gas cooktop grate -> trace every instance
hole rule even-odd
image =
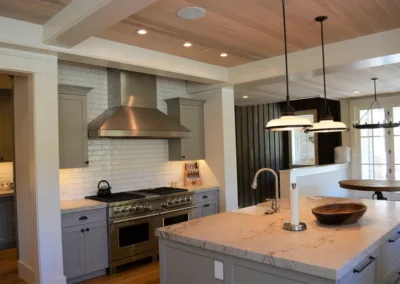
[[[145,189],[137,191],[135,192],[142,193],[159,195],[166,195],[176,193],[186,192],[189,190],[180,188],[162,187],[159,187],[161,188],[147,189]]]
[[[108,196],[89,196],[85,198],[109,203],[112,202],[126,201],[131,200],[145,198],[145,196],[137,194],[125,192],[120,192],[122,193],[114,193]]]

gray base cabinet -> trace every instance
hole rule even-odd
[[[274,266],[244,259],[172,241],[165,239],[159,238],[160,258],[160,283],[183,283],[187,284],[196,283],[246,283],[301,284],[376,284],[391,283],[380,281],[379,275],[379,267],[378,258],[379,250],[373,252],[370,256],[375,257],[375,261],[369,263],[369,256],[357,265],[339,280],[327,279]],[[353,269],[357,269],[358,273]]]
[[[16,234],[15,229],[16,231],[15,216],[14,197],[0,197],[0,249],[4,249],[8,248],[15,247],[16,243]]]
[[[219,194],[218,190],[210,190],[212,191],[200,192],[194,194],[194,199],[196,207],[194,211],[194,218],[199,218],[208,216],[213,215],[219,213],[219,201],[218,194]]]
[[[64,273],[67,278],[69,283],[79,282],[83,279],[89,279],[92,274],[94,278],[105,273],[105,269],[108,268],[108,239],[106,213],[106,209],[99,209],[97,210],[91,210],[78,213],[67,214],[62,216],[62,223],[63,227],[62,231],[63,247]]]

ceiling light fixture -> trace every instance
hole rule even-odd
[[[282,0],[283,23],[284,29],[284,41],[285,57],[286,79],[286,91],[287,95],[286,102],[286,106],[279,119],[274,119],[268,122],[266,126],[266,130],[277,131],[289,131],[299,129],[303,129],[307,127],[311,127],[312,125],[311,121],[305,118],[300,117],[296,117],[293,109],[290,104],[289,86],[288,69],[287,42],[286,21],[285,4],[285,0]]]
[[[197,7],[185,7],[183,8],[178,10],[176,14],[177,14],[178,17],[182,19],[187,20],[199,19],[205,16],[206,12],[203,8]]]
[[[360,91],[356,90],[352,92],[355,94],[360,94]]]
[[[186,42],[182,45],[185,47],[191,47],[192,45],[192,43],[188,42]]]
[[[147,33],[147,31],[143,29],[141,29],[137,31],[137,34],[142,35],[148,34]]]
[[[241,98],[246,99],[249,97],[246,95]]]
[[[325,16],[320,16],[315,18],[315,22],[320,22],[321,30],[322,53],[323,73],[324,99],[325,97],[324,108],[324,112],[320,119],[320,122],[314,123],[312,127],[305,130],[305,132],[320,133],[344,132],[349,130],[346,125],[342,122],[334,121],[329,109],[327,105],[326,86],[325,60],[324,46],[324,42],[323,23],[329,17]]]
[[[376,84],[376,80],[378,80],[378,78],[372,78],[371,80],[375,81],[374,82],[374,100],[367,111],[360,119],[357,123],[353,124],[353,127],[357,129],[367,129],[388,128],[392,128],[400,126],[400,122],[396,122],[394,123],[390,120],[389,119],[385,111],[383,111],[385,116],[385,121],[381,123],[369,123],[365,122],[363,125],[361,122],[366,115],[371,112],[372,112],[372,107],[373,107],[375,103],[376,105],[379,109],[382,109],[377,99]]]
[[[229,55],[226,53],[221,53],[220,56],[223,57],[227,57]]]

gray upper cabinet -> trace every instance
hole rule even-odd
[[[59,150],[60,168],[78,168],[87,167],[89,163],[88,158],[88,142],[87,119],[87,93],[92,89],[90,88],[64,85],[59,85]]]
[[[180,123],[191,131],[191,137],[182,139],[169,139],[169,160],[173,161],[180,160],[192,160],[205,159],[204,136],[204,100],[198,100],[181,98],[166,99],[168,110],[168,115],[178,120]]]
[[[0,162],[9,162],[14,160],[14,141],[13,136],[14,138],[13,131],[13,103],[12,90],[2,90],[0,98]]]

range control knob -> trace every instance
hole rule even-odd
[[[138,206],[134,205],[136,206],[133,206],[133,210],[136,211],[138,211],[139,207],[138,209]]]
[[[149,211],[153,209],[151,204],[150,203],[147,207],[147,211],[148,209]]]
[[[127,207],[123,207],[125,208],[122,208],[121,212],[122,210],[122,213],[127,213],[128,212],[128,208]]]
[[[186,201],[188,202],[192,200],[192,198],[190,197],[186,197]]]
[[[174,202],[176,204],[180,202],[180,200],[179,199],[175,199]]]
[[[133,206],[129,206],[128,208],[130,212],[134,211],[134,207]]]
[[[121,213],[121,209],[119,208],[114,208],[114,213],[118,214]]]
[[[139,205],[138,206],[139,210],[143,210],[144,206],[141,204]]]
[[[173,201],[171,200],[167,200],[167,204],[170,205],[174,204],[173,203]]]
[[[168,205],[168,203],[162,203],[161,206],[162,208],[166,208]]]

